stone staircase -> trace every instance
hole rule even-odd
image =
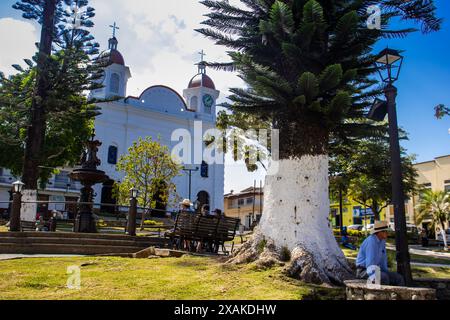
[[[93,234],[64,233],[30,232],[5,233],[0,232],[0,254],[66,254],[89,255],[118,254],[129,254],[138,252],[146,248],[151,247],[165,248],[168,247],[168,241],[162,238],[140,237],[134,237],[123,235]]]

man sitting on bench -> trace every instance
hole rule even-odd
[[[48,232],[50,230],[48,225],[49,224],[44,221],[44,217],[42,216],[40,216],[38,221],[36,221],[36,231],[39,232]]]
[[[404,286],[405,281],[399,273],[389,271],[388,266],[388,262],[386,248],[386,241],[388,234],[389,224],[385,221],[377,221],[374,226],[372,233],[362,244],[356,260],[357,270],[357,278],[362,279],[370,279],[375,284],[378,268],[380,271],[380,285]]]

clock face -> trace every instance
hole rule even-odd
[[[203,96],[203,102],[205,107],[210,108],[212,107],[214,103],[214,99],[208,94]]]

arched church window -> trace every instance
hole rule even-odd
[[[108,153],[108,163],[111,164],[116,165],[117,163],[118,152],[118,148],[115,146],[109,146]]]
[[[197,110],[198,108],[198,98],[199,97],[195,96],[191,98],[190,104],[190,108],[193,110]]]
[[[116,73],[114,73],[111,75],[110,84],[110,91],[114,93],[119,93],[120,80],[120,76]]]

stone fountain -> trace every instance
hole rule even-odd
[[[95,131],[93,131],[91,140],[86,142],[84,150],[81,159],[81,169],[76,169],[70,174],[70,178],[75,181],[79,181],[83,187],[81,190],[79,210],[75,221],[74,232],[83,233],[97,233],[96,223],[92,211],[92,204],[87,203],[94,203],[94,191],[92,187],[96,184],[105,182],[109,179],[105,172],[97,169],[101,162],[97,156],[98,148],[102,145],[101,141],[95,140]]]

